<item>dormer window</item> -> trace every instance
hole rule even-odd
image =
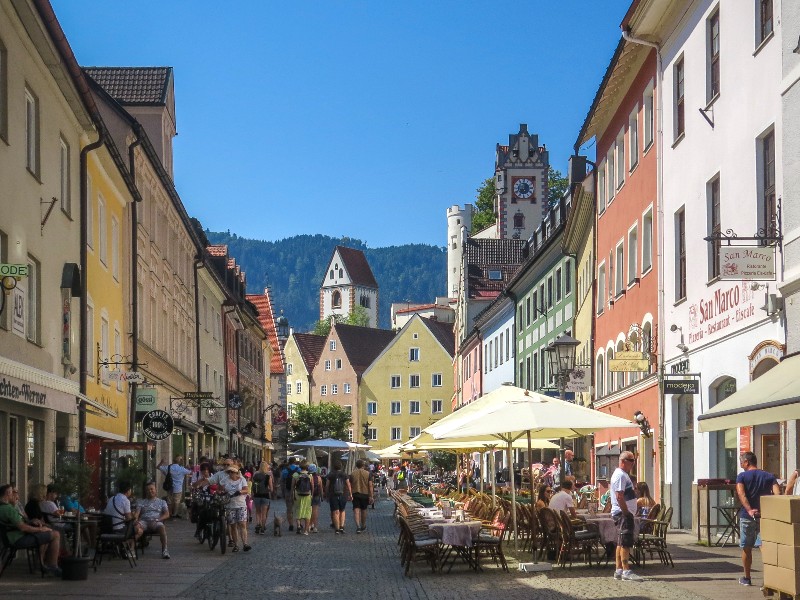
[[[489,270],[489,280],[496,281],[498,281],[502,279],[502,275],[500,270]]]

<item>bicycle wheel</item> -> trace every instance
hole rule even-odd
[[[216,519],[208,525],[210,531],[208,537],[208,543],[210,550],[214,550],[216,545],[219,540],[219,523]]]
[[[223,512],[218,522],[219,526],[219,539],[221,551],[221,554],[225,555],[227,548],[227,526],[225,513]]]

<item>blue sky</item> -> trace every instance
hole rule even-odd
[[[472,202],[482,180],[493,175],[495,144],[504,143],[522,122],[549,148],[552,166],[564,172],[574,141],[620,36],[619,26],[630,0],[577,1],[463,1],[261,2],[51,0],[79,62],[85,66],[174,66],[178,136],[175,140],[175,180],[186,208],[208,228],[266,240],[316,233],[362,239],[372,248],[413,242],[445,246],[447,206]]]

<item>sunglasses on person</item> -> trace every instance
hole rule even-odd
[[[635,462],[635,459],[633,458],[624,458],[621,460],[631,462]]]

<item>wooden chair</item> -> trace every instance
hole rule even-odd
[[[475,562],[476,570],[478,570],[481,555],[490,557],[495,564],[499,564],[504,571],[508,572],[508,565],[503,552],[503,541],[507,539],[509,532],[512,517],[511,512],[505,515],[501,524],[497,526],[494,525],[482,527],[477,539],[473,541],[473,545],[475,552]]]
[[[559,517],[560,521],[562,542],[558,558],[558,562],[562,567],[566,565],[566,561],[569,560],[571,568],[574,554],[584,555],[590,567],[592,564],[592,551],[597,549],[599,556],[600,538],[599,533],[594,530],[577,530],[574,528],[569,514],[564,511],[560,511]]]
[[[667,532],[669,528],[673,509],[669,507],[661,513],[659,519],[652,521],[652,533],[640,533],[637,539],[636,556],[644,565],[646,552],[652,558],[653,554],[657,554],[662,564],[674,567],[674,563],[667,546],[666,539]]]
[[[34,567],[38,567],[41,573],[44,578],[44,568],[41,562],[40,555],[40,546],[35,539],[26,538],[22,538],[13,543],[11,543],[8,537],[8,530],[4,527],[0,527],[0,576],[13,561],[16,555],[19,550],[25,550],[30,574],[34,573]]]
[[[107,554],[115,555],[127,559],[131,568],[137,565],[137,557],[135,545],[132,549],[130,542],[134,540],[135,532],[133,521],[126,522],[122,530],[113,530],[113,519],[107,515],[103,515],[98,532],[98,535],[95,546],[95,554],[92,561],[92,565],[95,571],[100,564],[102,564],[103,556]]]
[[[540,517],[540,521],[544,535],[544,544],[542,548],[542,553],[546,553],[548,557],[552,557],[557,560],[562,544],[562,529],[559,523],[559,518],[553,510],[548,508],[543,508],[538,511]]]
[[[431,566],[433,572],[441,569],[441,545],[438,539],[429,537],[423,538],[416,535],[405,519],[401,517],[400,521],[401,533],[401,544],[400,549],[401,563],[405,568],[405,575],[409,574],[411,563],[416,561],[423,560]]]

